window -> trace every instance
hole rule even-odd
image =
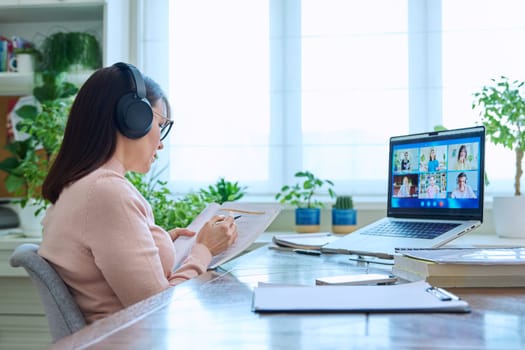
[[[525,2],[521,0],[503,0],[499,1],[483,0],[442,0],[443,34],[442,72],[443,84],[443,125],[453,128],[475,123],[479,120],[471,108],[474,93],[480,91],[483,85],[490,84],[490,78],[496,78],[503,75],[513,79],[525,80],[525,46],[520,44],[525,42]],[[513,178],[515,171],[515,153],[511,150],[487,142],[486,161],[486,169],[490,184],[487,188],[488,193],[513,193]]]
[[[391,135],[427,131],[440,123],[450,128],[471,126],[477,119],[471,109],[472,93],[494,75],[508,74],[520,79],[520,62],[525,62],[525,49],[515,43],[525,41],[525,28],[520,24],[523,6],[519,0],[488,1],[450,0],[411,1],[407,0],[257,0],[208,0],[186,1],[170,0],[170,97],[173,107],[175,124],[166,146],[170,157],[169,178],[176,191],[182,193],[213,183],[220,177],[247,185],[250,194],[273,195],[285,183],[290,183],[296,170],[309,170],[321,177],[335,180],[337,192],[358,195],[386,195],[388,140]],[[506,161],[502,168],[486,170],[492,180],[511,181],[513,162]],[[512,160],[513,152],[497,149],[486,158],[489,165],[501,155]]]

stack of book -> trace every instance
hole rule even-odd
[[[422,249],[397,249],[392,270],[393,274],[403,279],[410,281],[424,280],[432,285],[442,287],[525,287],[525,248],[444,248]]]

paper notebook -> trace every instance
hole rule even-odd
[[[217,203],[211,203],[198,215],[187,228],[198,233],[202,226],[215,215],[241,215],[236,221],[238,233],[238,237],[235,243],[225,251],[213,257],[211,262],[208,268],[212,269],[222,264],[239,255],[251,245],[260,234],[264,232],[277,216],[283,207],[279,204],[273,203],[260,204],[256,203],[226,202],[221,205]],[[174,242],[176,254],[176,260],[174,266],[174,271],[178,268],[190,252],[193,245],[196,239],[196,235],[192,237],[179,237]]]
[[[461,313],[470,311],[468,303],[447,291],[443,289],[434,287],[423,281],[409,283],[379,286],[296,286],[275,286],[267,285],[254,288],[252,304],[252,310],[256,312],[386,312],[456,312]]]
[[[274,235],[272,238],[272,242],[278,246],[294,248],[299,249],[319,249],[329,243],[339,238],[333,235],[329,232],[325,232],[323,233],[308,233],[290,234],[286,234]]]

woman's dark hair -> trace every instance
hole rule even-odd
[[[463,149],[465,153],[465,156],[469,155],[468,154],[466,145],[461,145],[458,151],[457,158],[458,161],[460,159],[460,155]]]
[[[436,153],[434,149],[432,148],[430,151],[429,156],[429,160],[436,160]],[[434,156],[432,158],[432,152],[434,152]]]
[[[457,183],[459,183],[459,179],[463,177],[466,179],[467,179],[467,174],[464,172],[460,172],[457,176]]]
[[[115,117],[116,105],[121,96],[133,91],[133,84],[130,73],[115,66],[102,68],[93,73],[80,89],[71,108],[62,143],[59,151],[42,186],[42,196],[52,203],[56,202],[64,187],[85,176],[107,162],[115,152],[117,128]],[[148,77],[144,77],[146,89],[146,97],[152,106],[160,100],[165,102],[167,110],[167,117],[170,118],[170,110],[167,98],[158,84]]]

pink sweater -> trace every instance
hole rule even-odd
[[[166,231],[155,225],[151,207],[137,190],[124,177],[125,169],[119,161],[113,159],[100,168],[64,189],[56,203],[49,208],[43,221],[43,239],[38,253],[51,262],[70,289],[88,323],[104,317],[166,289],[171,285],[175,285],[205,272],[212,258],[208,248],[201,244],[196,244],[182,266],[177,271],[172,272],[175,254],[172,241]]]

